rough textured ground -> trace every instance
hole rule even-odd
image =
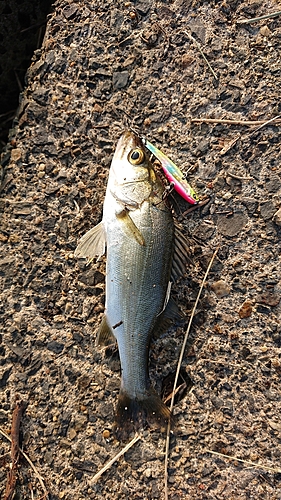
[[[111,433],[120,380],[118,356],[95,349],[94,340],[104,307],[104,261],[87,267],[72,257],[79,237],[100,220],[110,161],[120,132],[128,125],[137,128],[185,170],[190,169],[189,179],[202,198],[211,197],[208,204],[181,218],[188,205],[176,198],[176,211],[191,245],[194,261],[172,293],[188,317],[212,253],[219,243],[219,250],[196,315],[182,368],[194,385],[175,407],[176,418],[169,465],[169,494],[171,499],[281,499],[281,473],[264,467],[280,469],[281,446],[280,401],[280,320],[281,314],[280,247],[281,222],[280,125],[272,123],[258,130],[239,125],[191,123],[190,119],[202,117],[247,120],[268,120],[280,114],[280,17],[247,25],[236,24],[236,20],[263,15],[281,9],[277,1],[138,1],[134,3],[109,0],[70,2],[62,0],[55,2],[41,51],[37,51],[27,75],[27,87],[23,94],[16,127],[3,158],[5,173],[1,195],[1,270],[2,292],[1,397],[0,426],[9,432],[16,395],[28,403],[22,422],[22,446],[42,476],[52,499],[125,498],[164,499],[164,434],[146,431],[143,438],[95,484],[92,476],[122,448]],[[164,378],[175,370],[187,320],[151,343],[150,377],[159,392]],[[21,461],[17,498],[42,498],[42,489],[27,462]],[[9,442],[1,438],[1,487],[3,491],[9,462]],[[217,76],[216,80],[186,32],[197,39]],[[256,467],[209,453],[208,450],[254,462]]]

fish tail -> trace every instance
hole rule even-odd
[[[116,433],[119,439],[123,440],[129,437],[132,432],[137,432],[148,427],[161,427],[166,426],[171,416],[171,412],[158,395],[152,388],[151,388],[146,391],[145,395],[137,398],[131,398],[122,388],[120,391],[117,406],[115,425]]]

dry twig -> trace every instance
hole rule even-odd
[[[170,406],[170,411],[172,415],[174,399],[176,392],[177,383],[183,358],[185,350],[186,345],[194,316],[198,305],[199,300],[201,296],[206,280],[218,251],[220,247],[217,247],[213,254],[201,284],[194,306],[192,310],[182,346],[178,362],[177,367],[172,395]],[[165,487],[165,500],[168,500],[168,461],[170,441],[171,420],[169,420],[167,428],[166,444],[165,455],[165,471],[164,475]]]
[[[259,464],[249,461],[237,458],[238,457],[235,457],[223,454],[210,450],[207,449],[206,452],[209,453],[222,457],[237,461],[247,464],[252,466],[252,467],[265,469],[274,473],[278,473],[279,474],[281,473],[281,469],[277,469],[272,467],[264,466],[266,465]]]
[[[19,434],[20,424],[25,405],[23,401],[16,401],[16,406],[13,412],[11,431],[11,458],[12,462],[10,470],[8,471],[6,487],[4,496],[4,500],[10,500],[14,497],[16,484],[17,480],[17,476],[19,457]]]
[[[123,455],[138,441],[141,439],[141,435],[136,434],[134,438],[118,453],[99,471],[96,473],[91,482],[94,482],[101,477],[102,474],[106,471]]]
[[[262,20],[276,17],[280,15],[281,15],[281,11],[278,11],[276,12],[262,16],[256,18],[239,20],[236,21],[237,24],[249,24]]]

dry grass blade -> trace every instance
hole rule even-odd
[[[247,464],[252,466],[252,467],[265,469],[274,473],[278,473],[279,474],[281,473],[281,469],[278,469],[249,461],[237,458],[238,457],[235,457],[223,454],[210,450],[207,449],[206,452],[209,453],[222,457],[237,461]]]
[[[271,119],[266,121],[256,128],[255,128],[251,134],[249,134],[249,137],[256,132],[267,125],[273,122],[274,121],[278,123],[280,121],[281,115],[279,115]]]
[[[19,450],[20,452],[29,464],[33,471],[40,484],[42,489],[44,492],[44,498],[47,499],[49,498],[49,495],[47,490],[45,486],[42,478],[38,472],[36,468],[32,462],[26,454],[20,447]],[[3,431],[0,427],[0,434],[2,434],[7,440],[11,442],[12,441],[9,435]]]
[[[220,119],[218,118],[214,119],[208,118],[194,118],[189,121],[192,123],[212,123],[216,124],[217,123],[241,125],[250,126],[257,126],[261,125],[264,126],[274,120],[277,123],[281,122],[281,118],[280,120],[279,116],[269,120],[259,120],[255,121],[245,120]]]
[[[196,39],[189,34],[188,32],[184,31],[184,32],[189,38],[192,42],[194,42],[204,60],[208,66],[212,74],[217,81],[218,79],[218,78],[216,74],[212,68],[210,64],[202,50],[199,44]]]
[[[189,321],[182,346],[178,362],[177,367],[172,395],[170,406],[171,414],[173,410],[174,399],[176,392],[177,383],[184,354],[185,349],[191,327],[194,316],[205,284],[206,280],[218,251],[220,247],[217,247],[213,254],[201,284]],[[171,421],[169,420],[167,428],[166,446],[165,453],[165,471],[164,475],[165,487],[165,500],[168,500],[168,461],[170,441]]]
[[[255,18],[250,19],[238,20],[235,22],[238,24],[250,24],[258,21],[272,18],[277,17],[280,15],[281,15],[281,11],[278,11],[276,12],[262,16]]]
[[[134,438],[118,453],[97,473],[96,473],[91,482],[94,482],[100,478],[102,474],[106,471],[123,455],[138,441],[142,438],[140,435],[136,434]]]

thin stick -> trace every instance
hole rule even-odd
[[[184,354],[186,345],[193,320],[198,304],[200,298],[208,275],[212,266],[219,249],[218,247],[214,252],[207,269],[202,282],[194,305],[191,314],[185,335],[178,362],[172,394],[170,406],[170,411],[172,415],[177,383]],[[165,466],[164,478],[165,484],[165,500],[168,500],[168,461],[170,441],[171,419],[169,419],[167,429],[166,445],[165,454]]]
[[[11,431],[11,458],[12,462],[10,470],[8,471],[6,487],[4,496],[4,500],[10,500],[14,497],[16,484],[17,480],[18,464],[19,460],[19,434],[20,424],[25,405],[23,401],[16,401],[16,405],[13,411]]]
[[[203,58],[208,66],[215,79],[218,80],[218,78],[216,74],[212,68],[210,64],[202,50],[199,44],[195,38],[186,31],[183,32],[188,36],[190,40],[194,42]]]
[[[34,465],[26,454],[22,449],[23,448],[19,448],[19,450],[20,452],[29,464],[38,480],[44,492],[46,500],[47,498],[48,500],[48,492],[45,486],[42,478],[38,472]],[[7,440],[11,442],[12,441],[10,437],[7,433],[0,428],[0,434],[2,434]]]
[[[276,17],[280,15],[281,15],[281,11],[279,11],[259,17],[250,19],[238,20],[235,22],[238,24],[249,24],[262,20]]]
[[[271,471],[275,473],[281,473],[281,469],[277,469],[260,464],[255,463],[250,461],[245,460],[235,457],[223,454],[210,450],[207,449],[206,452],[209,453],[226,458],[244,463],[245,463],[257,468],[262,468]]]
[[[266,125],[266,124],[270,122],[267,120],[247,121],[240,120],[222,119],[216,118],[218,119],[204,118],[194,118],[189,121],[192,123],[205,123],[203,122],[210,123],[215,123],[232,124],[236,124],[248,126]],[[281,118],[280,120],[279,117],[273,118],[277,123],[281,122]],[[273,119],[271,120],[270,121],[273,121]]]
[[[266,121],[256,128],[255,128],[251,134],[249,134],[249,137],[256,132],[268,124],[274,121],[280,122],[279,121],[281,117],[281,115],[279,115],[275,117],[267,121]]]
[[[134,438],[116,455],[113,458],[93,477],[91,482],[94,482],[100,478],[102,474],[106,471],[123,455],[138,441],[141,439],[141,435],[136,434]]]

